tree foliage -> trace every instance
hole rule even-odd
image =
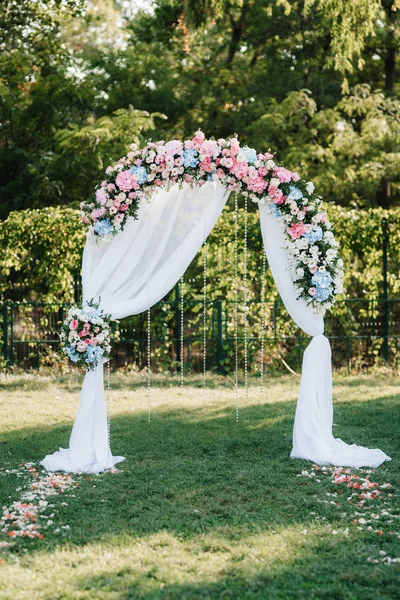
[[[346,206],[396,206],[400,201],[399,112],[399,90],[400,0],[295,0],[200,0],[154,0],[151,11],[125,11],[125,2],[72,0],[5,0],[0,17],[0,219],[13,210],[63,204],[74,207],[86,198],[100,178],[104,166],[124,154],[130,142],[150,138],[189,137],[200,126],[207,135],[226,136],[236,132],[242,141],[261,150],[269,148],[278,153],[278,160],[314,179],[327,200]]]

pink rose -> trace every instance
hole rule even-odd
[[[114,206],[112,206],[111,208],[110,206],[109,213],[112,215],[116,214],[118,211],[118,209]]]
[[[82,353],[86,351],[86,345],[83,341],[79,341],[76,347],[77,351]]]
[[[97,345],[97,339],[98,338],[95,337],[91,338],[89,342],[91,346],[93,346]]]
[[[81,219],[82,222],[86,224],[89,224],[90,222],[89,218],[87,216],[83,216]]]
[[[268,189],[268,194],[269,196],[275,204],[279,204],[280,205],[284,203],[285,198],[282,191],[278,188],[270,185]]]
[[[317,272],[318,268],[316,265],[313,265],[309,267],[309,270],[311,274],[315,274]]]
[[[297,239],[304,235],[305,231],[304,226],[305,228],[304,223],[291,223],[291,228],[290,226],[287,230],[292,239]]]
[[[78,321],[75,319],[73,319],[70,323],[70,329],[72,330],[76,330],[78,326]]]
[[[120,205],[120,209],[121,211],[125,211],[128,210],[129,206],[125,203],[124,203]]]
[[[84,342],[86,346],[90,344],[90,340],[88,338],[84,340]]]
[[[316,288],[314,287],[310,287],[308,290],[308,294],[311,296],[315,296],[316,292]]]
[[[195,134],[194,138],[193,139],[194,144],[198,144],[200,145],[204,141],[205,137],[204,133],[202,131],[198,130]]]
[[[124,214],[118,213],[120,214],[117,214],[114,218],[114,220],[115,222],[121,224],[125,217]]]
[[[136,183],[132,173],[128,170],[124,171],[119,172],[116,178],[116,183],[117,185],[122,191],[127,192],[131,190],[134,186]]]

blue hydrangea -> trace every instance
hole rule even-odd
[[[310,244],[314,244],[317,241],[321,240],[323,237],[323,232],[321,227],[320,226],[316,226],[314,227],[313,227],[312,231],[307,234],[305,236]]]
[[[140,185],[146,182],[148,177],[147,172],[145,167],[141,166],[133,166],[130,170],[131,173],[138,176],[137,181]]]
[[[333,281],[332,277],[329,272],[325,271],[321,272],[322,271],[318,271],[313,275],[312,280],[312,284],[317,287],[319,287],[325,289],[331,287],[331,285]]]
[[[94,229],[95,233],[102,237],[111,234],[113,230],[113,225],[112,225],[110,220],[109,219],[106,219],[99,221],[95,224]]]
[[[301,190],[294,186],[290,186],[289,191],[289,195],[295,200],[299,200],[303,198],[303,194],[302,194]]]
[[[242,154],[243,153],[246,158],[246,162],[249,164],[254,164],[257,160],[257,153],[255,149],[246,146],[242,148],[241,149]]]
[[[277,204],[273,203],[271,203],[270,206],[270,210],[273,217],[278,218],[280,217],[282,213],[281,212]]]
[[[94,319],[100,317],[102,313],[101,309],[97,309],[93,307],[87,307],[85,310],[85,307],[83,307],[85,311],[88,316],[89,320]]]
[[[329,299],[334,289],[330,286],[326,287],[316,286],[316,293],[314,297],[314,299],[318,301],[319,302],[323,302]]]
[[[196,167],[199,163],[198,157],[198,153],[195,148],[191,148],[189,149],[185,149],[182,154],[183,164],[185,168],[187,168],[192,167],[192,168]]]
[[[103,349],[101,347],[97,346],[91,346],[89,345],[86,350],[86,357],[85,362],[89,364],[93,363],[96,365],[99,363],[104,353]]]
[[[78,362],[81,356],[81,354],[72,346],[70,346],[66,348],[66,352],[69,358],[74,362]]]

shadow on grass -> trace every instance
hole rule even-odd
[[[348,540],[340,540],[332,537],[316,538],[301,549],[293,552],[282,561],[273,561],[267,566],[258,563],[258,567],[251,565],[251,573],[246,572],[248,556],[230,555],[221,577],[200,581],[197,574],[197,583],[166,583],[165,571],[156,565],[148,565],[147,572],[138,574],[134,567],[118,569],[90,577],[77,578],[74,584],[75,590],[89,593],[91,598],[97,598],[99,593],[105,590],[116,600],[217,600],[228,598],[239,600],[355,600],[398,599],[398,582],[396,569],[389,569],[382,564],[372,570],[365,558],[365,551],[373,551],[373,544],[368,547],[364,542],[361,554],[355,544],[349,545]],[[47,600],[53,600],[53,596],[47,596]]]
[[[72,544],[81,545],[127,535],[135,537],[166,531],[184,538],[192,538],[201,533],[223,530],[225,537],[233,540],[247,532],[273,529],[307,521],[311,512],[320,510],[318,484],[297,477],[302,468],[309,468],[309,462],[289,459],[295,405],[293,401],[241,407],[240,422],[235,424],[233,410],[222,408],[216,414],[211,411],[204,414],[200,409],[172,410],[154,416],[151,423],[147,423],[145,413],[120,415],[112,419],[112,449],[114,454],[127,457],[118,475],[107,473],[96,477],[80,477],[80,487],[73,497],[68,497],[68,507],[57,506],[57,520],[69,524],[73,533]],[[391,396],[366,403],[337,403],[334,434],[342,439],[371,447],[379,447],[396,457],[399,425],[398,409]],[[69,424],[51,429],[47,427],[15,431],[0,436],[0,454],[3,466],[13,468],[19,463],[38,462],[47,454],[67,445],[71,428]],[[0,491],[0,505],[7,503],[10,495],[15,500],[15,481],[10,479]],[[52,551],[56,545],[71,542],[50,536],[38,549]],[[394,462],[387,467],[392,473],[391,482],[399,475]],[[334,507],[331,518],[337,515]]]

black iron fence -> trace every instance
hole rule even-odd
[[[151,346],[152,366],[153,370],[173,370],[179,368],[181,357],[180,353],[183,341],[183,361],[185,370],[201,371],[203,364],[203,348],[206,344],[206,367],[221,373],[228,372],[233,368],[236,342],[235,331],[235,302],[220,300],[211,300],[206,303],[206,329],[203,328],[203,301],[188,301],[184,303],[184,326],[181,332],[181,316],[179,300],[158,303],[151,311]],[[372,300],[349,299],[337,302],[333,313],[328,314],[325,320],[325,333],[331,342],[333,366],[351,371],[382,363],[398,369],[399,361],[400,313],[400,299]],[[61,303],[48,304],[5,301],[0,304],[0,359],[7,370],[39,368],[46,366],[54,366],[61,362],[58,332],[68,306]],[[248,363],[251,371],[258,372],[262,365],[266,372],[280,370],[286,362],[294,370],[300,370],[303,352],[310,339],[293,324],[280,300],[272,302],[250,302],[246,314],[246,336],[243,305],[238,304],[239,325],[238,344],[240,367],[244,364],[246,338]],[[138,315],[121,320],[118,325],[113,353],[113,366],[117,368],[133,366],[141,371],[147,364],[147,315]],[[266,327],[261,331],[262,313]]]

